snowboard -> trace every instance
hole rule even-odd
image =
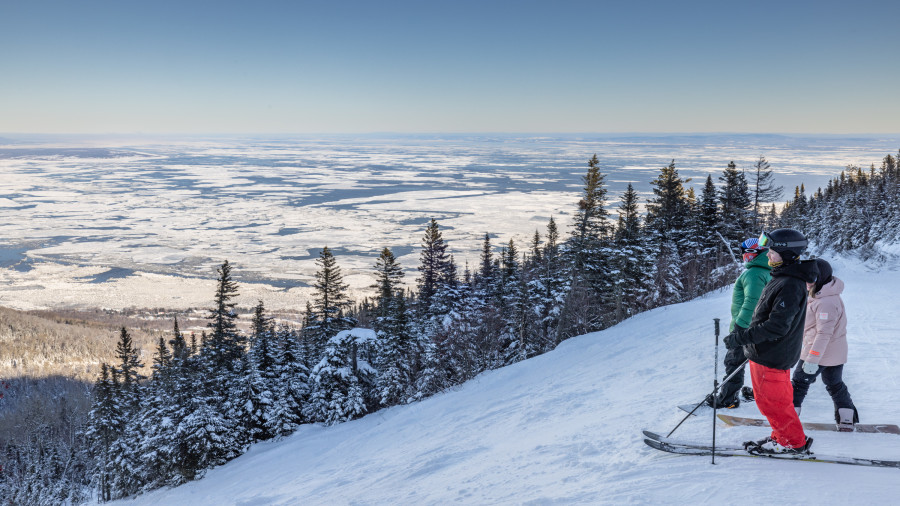
[[[825,463],[877,467],[890,467],[900,469],[900,461],[885,460],[837,456],[828,456],[815,453],[802,455],[790,454],[760,454],[750,453],[741,447],[728,445],[722,446],[716,445],[715,456],[731,457],[770,458],[770,459]],[[713,452],[711,446],[692,443],[664,437],[652,432],[643,430],[645,444],[655,449],[669,453],[685,455],[703,455],[710,456]]]
[[[770,426],[767,420],[738,417],[725,414],[718,414],[718,418],[730,426],[745,426],[766,427]],[[856,424],[854,432],[867,433],[883,433],[900,435],[900,429],[897,425],[885,424]],[[804,430],[813,431],[838,431],[836,423],[824,423],[802,422]]]

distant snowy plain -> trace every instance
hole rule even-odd
[[[642,444],[641,429],[666,433],[685,416],[675,405],[699,400],[712,389],[714,350],[713,318],[720,318],[726,328],[729,322],[730,288],[690,302],[661,308],[635,316],[611,329],[570,339],[548,354],[483,374],[464,385],[416,404],[394,407],[334,427],[305,426],[283,441],[258,443],[248,453],[209,473],[199,481],[115,503],[131,505],[287,505],[600,504],[605,505],[638,504],[896,504],[900,493],[900,470],[745,458],[718,458],[713,466],[708,457],[678,456],[659,452]],[[900,423],[900,349],[895,344],[900,311],[895,296],[900,277],[897,266],[873,266],[831,258],[836,275],[846,282],[844,297],[848,318],[849,361],[843,375],[864,423]],[[812,432],[814,450],[823,454],[900,460],[900,435]],[[821,382],[813,384],[803,408],[803,421],[833,422],[833,405]],[[712,416],[691,417],[673,436],[701,442],[711,442]],[[718,425],[718,444],[735,444],[767,435],[767,429]],[[728,413],[759,418],[755,404],[746,404]]]
[[[803,181],[810,190],[823,185],[849,163],[867,166],[900,147],[900,138],[867,137],[701,136],[343,136],[308,138],[227,138],[163,140],[80,138],[31,138],[5,135],[0,149],[0,305],[21,309],[54,308],[183,308],[208,306],[218,265],[228,258],[241,285],[240,306],[251,307],[261,298],[272,309],[302,309],[308,297],[319,252],[326,245],[334,251],[348,283],[360,295],[371,285],[374,261],[382,248],[390,247],[407,271],[407,283],[414,283],[420,243],[428,220],[436,218],[461,269],[476,262],[484,233],[489,232],[498,248],[513,238],[521,249],[554,216],[565,235],[578,199],[589,158],[596,153],[607,178],[611,211],[628,183],[633,183],[644,200],[650,195],[650,182],[673,158],[682,176],[699,188],[710,173],[715,179],[732,159],[740,168],[750,169],[760,155],[767,157],[788,195]]]

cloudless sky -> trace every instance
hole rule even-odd
[[[896,133],[900,130],[900,1],[564,1],[372,1],[190,1],[0,0],[0,132],[61,133],[298,133],[380,132],[713,132]]]

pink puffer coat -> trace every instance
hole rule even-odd
[[[832,281],[822,287],[815,297],[808,297],[803,344],[800,358],[805,362],[827,366],[843,365],[847,360],[848,351],[846,330],[847,322],[843,303],[840,296],[844,288],[844,282],[837,277],[833,277]]]

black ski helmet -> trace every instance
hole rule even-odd
[[[808,244],[807,238],[800,232],[796,230],[788,228],[783,228],[768,232],[763,232],[760,243],[763,246],[771,249],[780,254],[785,261],[791,262],[799,257],[805,250]]]

